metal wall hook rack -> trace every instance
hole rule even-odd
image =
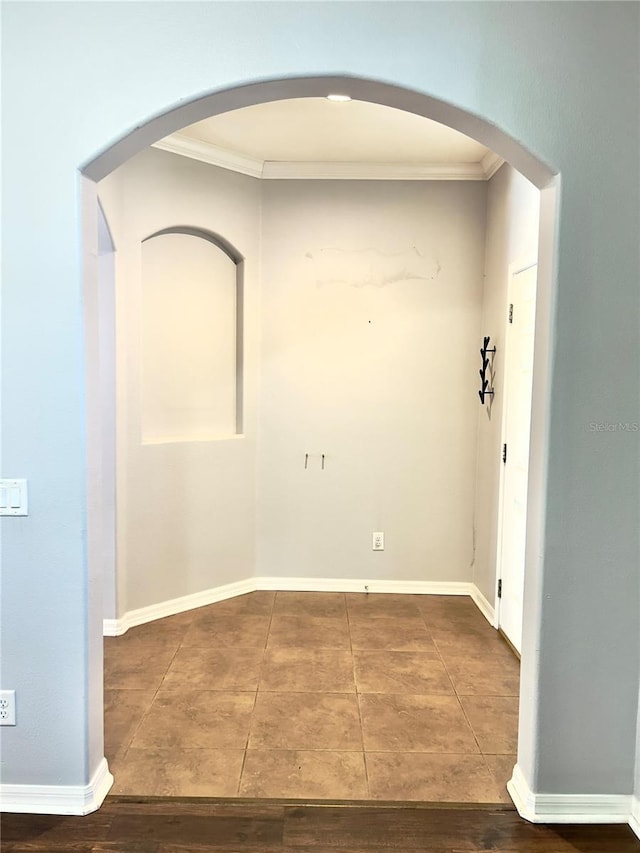
[[[493,388],[489,386],[491,375],[491,368],[492,357],[496,351],[496,347],[489,348],[490,340],[490,336],[483,337],[483,345],[480,351],[482,361],[482,365],[479,371],[481,382],[481,387],[478,393],[481,404],[484,405],[486,396],[490,396],[494,394]],[[489,375],[486,374],[489,370]]]
[[[489,348],[490,336],[485,336],[483,340],[483,346],[480,351],[483,357],[488,353],[496,353],[496,347]]]

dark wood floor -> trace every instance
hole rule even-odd
[[[467,806],[418,804],[306,804],[258,800],[199,800],[108,797],[100,811],[85,817],[2,815],[2,853],[169,853],[204,853],[210,851],[245,853],[367,853],[387,850],[398,853],[559,853],[638,853],[640,842],[627,826],[551,826],[533,825],[521,820],[513,809],[506,806]]]

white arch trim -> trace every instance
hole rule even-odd
[[[339,91],[359,100],[380,104],[420,115],[448,126],[479,141],[511,164],[540,189],[548,185],[556,173],[552,168],[533,155],[525,146],[485,119],[429,95],[380,81],[348,76],[327,75],[262,81],[216,91],[186,103],[177,105],[136,128],[100,153],[82,167],[82,173],[97,182],[141,150],[193,123],[228,111],[267,102],[304,97],[323,97],[331,91]]]

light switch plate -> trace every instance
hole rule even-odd
[[[24,516],[28,515],[28,504],[27,479],[0,479],[0,516]]]

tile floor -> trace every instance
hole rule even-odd
[[[105,751],[116,780],[112,793],[136,795],[475,802],[510,802],[504,786],[515,763],[518,714],[519,661],[468,597],[288,592],[255,592],[129,630],[123,637],[105,639]]]

